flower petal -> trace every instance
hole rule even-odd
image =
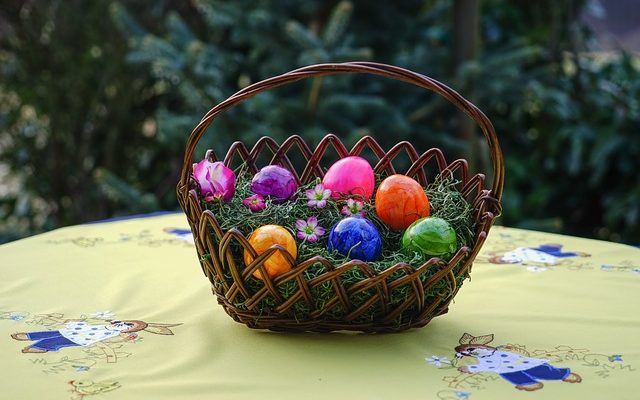
[[[307,222],[303,220],[299,219],[298,219],[295,224],[296,228],[299,230],[304,230],[307,226]]]
[[[207,160],[203,160],[198,163],[194,164],[193,171],[193,177],[197,182],[200,187],[201,191],[201,195],[205,196],[209,193],[213,193],[213,188],[207,178],[208,172],[206,165],[208,162]]]
[[[233,171],[225,166],[223,162],[218,161],[213,163],[205,159],[193,165],[193,176],[200,186],[202,196],[220,198],[224,201],[229,201],[235,195],[235,175]]]
[[[315,194],[316,192],[312,189],[310,189],[305,191],[305,195],[306,195],[308,199],[313,199],[315,198]]]

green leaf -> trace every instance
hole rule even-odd
[[[141,38],[145,35],[145,31],[125,8],[120,4],[116,2],[112,2],[109,8],[110,14],[112,19],[116,25],[128,38],[136,40]]]
[[[238,19],[239,13],[243,11],[236,6],[220,1],[212,1],[194,0],[194,4],[203,17],[208,26],[214,31],[220,31],[233,26]]]
[[[179,48],[185,48],[191,44],[196,39],[193,32],[180,16],[177,12],[170,12],[166,19],[166,25],[170,42]]]
[[[288,37],[295,43],[300,47],[304,49],[322,49],[322,44],[318,38],[311,32],[301,24],[299,22],[291,20],[286,23],[285,30]]]
[[[324,31],[323,37],[323,41],[326,47],[329,48],[334,47],[343,36],[349,24],[353,11],[353,4],[349,1],[342,1],[334,7],[328,23]]]

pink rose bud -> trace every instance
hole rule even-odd
[[[269,165],[264,167],[256,174],[252,180],[251,187],[251,192],[265,196],[270,196],[274,202],[283,202],[291,198],[297,190],[297,184],[295,178],[291,172],[284,168],[276,165]]]
[[[193,165],[193,176],[200,186],[201,195],[208,201],[219,199],[226,203],[231,200],[235,193],[235,183],[236,177],[232,170],[225,166],[223,162],[213,162],[205,159]]]

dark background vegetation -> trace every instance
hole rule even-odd
[[[391,2],[351,1],[228,1],[206,0],[176,1],[132,1],[32,0],[3,2],[0,8],[0,243],[57,227],[120,215],[178,208],[174,190],[187,135],[207,110],[245,85],[310,63],[367,60],[393,64],[420,72],[449,84],[479,106],[494,123],[506,157],[503,225],[640,244],[640,133],[640,62],[637,55],[615,48],[605,52],[592,28],[600,28],[607,15],[603,4],[595,1],[405,0]],[[452,156],[465,156],[478,170],[489,171],[480,133],[447,102],[422,90],[382,78],[357,75],[309,80],[264,93],[232,109],[215,123],[202,145],[222,152],[234,139],[251,143],[264,134],[280,140],[296,132],[315,144],[326,132],[334,132],[351,144],[366,133],[376,136],[387,148],[400,139],[408,139],[420,150],[436,145]]]

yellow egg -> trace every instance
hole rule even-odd
[[[297,256],[297,248],[295,240],[289,231],[283,227],[278,225],[265,225],[255,230],[247,239],[259,256],[274,245],[280,245],[289,253],[294,260]],[[270,278],[283,274],[291,270],[293,266],[281,252],[277,251],[265,260],[264,266]],[[254,259],[248,250],[244,250],[244,259],[245,265],[249,265]],[[260,270],[256,270],[253,275],[258,279],[263,279]]]

